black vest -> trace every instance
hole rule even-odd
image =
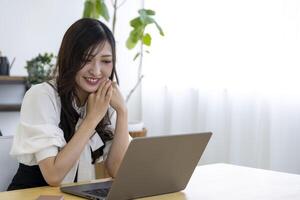
[[[12,181],[7,190],[12,190],[29,188],[42,186],[46,186],[48,185],[43,176],[38,165],[30,166],[25,165],[20,163],[17,172],[14,177]]]

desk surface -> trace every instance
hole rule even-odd
[[[300,175],[291,174],[272,171],[238,166],[226,164],[211,164],[197,167],[186,189],[180,192],[169,194],[145,198],[142,200],[198,200],[202,199],[209,200],[215,200],[219,199],[228,200],[261,200],[300,200]],[[64,195],[65,200],[82,199],[78,197],[61,193],[58,187],[40,187],[38,188],[12,191],[0,193],[0,199],[19,200],[34,200],[40,195]]]

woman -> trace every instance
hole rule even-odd
[[[115,41],[112,33],[103,23],[94,19],[80,19],[72,25],[65,34],[58,55],[55,79],[32,87],[26,93],[23,100],[19,125],[16,133],[11,151],[11,155],[17,158],[20,163],[19,168],[10,185],[8,190],[20,189],[47,185],[57,186],[63,183],[91,180],[95,178],[94,163],[104,160],[108,173],[113,177],[115,176],[129,143],[129,138],[127,120],[127,108],[117,85],[114,80],[118,81],[115,65],[116,59]],[[111,126],[109,116],[112,107],[117,113],[115,128]]]

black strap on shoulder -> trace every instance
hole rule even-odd
[[[57,91],[57,87],[56,89],[55,86],[51,83],[50,82],[50,81],[45,82],[48,83],[53,89]]]
[[[76,171],[75,180],[74,178],[74,183],[77,183],[78,181],[78,167],[80,166],[78,166]]]

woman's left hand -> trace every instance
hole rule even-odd
[[[110,104],[113,108],[115,110],[118,112],[122,111],[126,111],[127,109],[126,104],[124,99],[116,82],[113,82],[112,84],[113,88],[113,92],[110,102]]]

